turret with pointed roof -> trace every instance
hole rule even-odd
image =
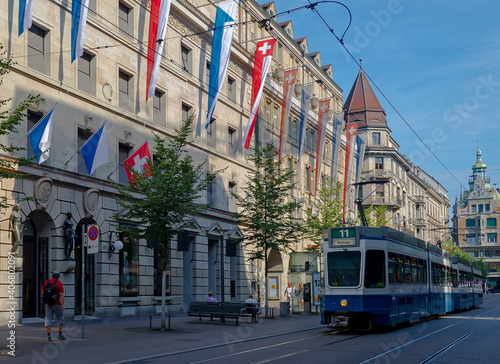
[[[362,68],[360,70],[352,88],[344,104],[345,117],[346,123],[355,122],[360,123],[359,127],[388,127],[387,123],[385,110],[381,105],[370,84]]]

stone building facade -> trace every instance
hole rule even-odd
[[[500,277],[500,247],[498,243],[500,215],[500,190],[491,186],[491,182],[490,177],[486,175],[487,166],[482,160],[482,153],[478,146],[476,163],[472,167],[472,174],[469,179],[469,189],[465,191],[459,198],[457,198],[453,207],[453,215],[452,219],[453,225],[452,235],[454,243],[474,257],[484,259],[490,271],[488,279],[493,287],[499,287]]]
[[[248,152],[240,147],[250,110],[253,61],[257,40],[270,37],[277,38],[275,53],[265,87],[254,137],[255,141],[278,144],[283,86],[283,70],[298,67],[300,85],[314,84],[312,107],[308,116],[308,147],[302,160],[309,173],[296,179],[304,187],[308,176],[314,173],[315,145],[318,113],[316,100],[329,98],[332,112],[342,111],[342,91],[333,80],[332,65],[322,65],[319,53],[308,51],[306,37],[294,40],[292,22],[277,23],[269,16],[277,13],[273,2],[260,7],[254,0],[239,1],[227,81],[208,130],[204,128],[207,109],[208,74],[212,36],[216,6],[206,1],[177,0],[172,4],[155,96],[146,103],[146,60],[150,3],[136,0],[90,0],[83,56],[70,63],[71,2],[56,0],[37,0],[34,6],[32,27],[21,35],[17,34],[18,2],[3,2],[0,6],[1,42],[17,62],[0,87],[3,98],[12,97],[8,107],[15,108],[31,91],[40,95],[40,104],[30,110],[18,133],[2,137],[2,144],[29,146],[25,134],[56,104],[50,159],[44,163],[21,168],[28,175],[21,179],[1,181],[1,196],[6,197],[9,205],[19,204],[24,225],[23,239],[18,252],[24,262],[16,274],[15,296],[16,314],[20,321],[42,317],[44,308],[39,295],[41,284],[57,269],[65,286],[66,315],[70,318],[81,314],[83,302],[86,315],[101,316],[145,314],[158,310],[161,285],[157,253],[144,241],[133,241],[119,234],[118,224],[134,224],[129,221],[118,221],[113,217],[119,210],[115,197],[116,192],[107,178],[127,184],[123,161],[148,139],[152,148],[152,133],[169,136],[189,115],[196,114],[189,153],[196,163],[206,162],[207,172],[224,169],[202,200],[212,206],[206,213],[195,217],[199,228],[184,233],[172,241],[172,253],[167,292],[173,303],[172,309],[183,310],[193,300],[204,300],[209,289],[220,299],[223,291],[226,301],[241,302],[252,292],[264,295],[263,262],[248,262],[243,245],[227,249],[226,240],[243,236],[233,215],[236,206],[231,194],[245,185],[248,172],[253,168],[248,162]],[[110,161],[89,176],[78,149],[105,122]],[[273,253],[268,259],[278,294],[270,298],[270,306],[278,308],[290,276],[290,256]],[[98,226],[102,246],[121,238],[125,247],[108,255],[107,250],[83,258],[81,244],[84,227],[94,224]],[[300,92],[296,92],[293,101],[284,156],[289,167],[297,169],[297,122],[300,112]],[[7,219],[12,210],[5,210],[0,226],[0,270],[3,278],[7,275],[6,259],[13,237]],[[72,261],[66,260],[62,227],[68,211],[72,213],[77,239]],[[304,258],[297,257],[296,277],[311,278],[301,269]],[[0,325],[4,325],[8,316],[7,308],[3,304],[0,308]],[[324,176],[330,174],[331,159],[322,159]],[[9,295],[3,282],[0,288],[1,302]],[[299,197],[309,197],[312,191],[301,187]],[[297,241],[296,249],[299,253],[307,243]],[[226,278],[221,285],[221,259]],[[331,140],[332,128],[328,127],[326,139]],[[35,197],[36,201],[23,198]]]

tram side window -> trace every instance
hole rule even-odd
[[[392,284],[397,283],[397,257],[396,253],[392,252],[388,252],[388,261],[389,279],[389,283]]]
[[[452,272],[452,283],[454,288],[457,288],[458,286],[457,273],[456,269],[453,269]]]
[[[423,260],[423,283],[426,284],[427,284],[428,280],[427,265],[427,261],[425,260]]]
[[[411,257],[407,256],[405,256],[405,264],[404,268],[405,274],[405,283],[411,283]]]
[[[419,283],[418,276],[418,271],[417,258],[413,257],[412,257],[412,283],[417,284]]]
[[[417,269],[418,283],[420,284],[424,284],[423,267],[423,261],[422,259],[418,259],[417,263],[418,263]]]
[[[438,270],[437,263],[431,263],[431,267],[432,283],[434,285],[438,285]]]
[[[380,250],[367,250],[366,254],[365,273],[365,288],[385,288],[385,255],[384,251]]]
[[[398,260],[397,265],[397,279],[398,283],[404,283],[404,255],[400,254],[397,255]]]

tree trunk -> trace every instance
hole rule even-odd
[[[165,304],[166,298],[165,294],[166,286],[166,270],[163,270],[162,275],[162,290],[161,309],[161,331],[165,331]]]
[[[267,251],[267,244],[266,244],[264,257],[265,261],[265,304],[266,308],[265,317],[268,318],[269,316],[269,308],[268,306],[269,302],[268,298],[269,294],[268,279],[268,270]]]

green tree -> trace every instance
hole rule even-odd
[[[11,110],[4,110],[5,106],[11,101],[11,98],[5,99],[0,99],[0,137],[13,133],[17,133],[19,124],[26,116],[28,107],[38,102],[39,96],[30,94],[26,99],[22,101],[18,106]],[[2,157],[0,160],[0,179],[18,178],[22,175],[17,172],[18,166],[29,164],[31,161],[24,158],[14,158]],[[0,43],[0,85],[3,85],[3,77],[10,72],[11,68],[15,64],[2,45]],[[0,143],[0,153],[4,154],[11,155],[18,151],[27,150],[23,147],[11,146]],[[3,196],[0,200],[0,210],[7,207],[7,199]]]
[[[388,221],[386,216],[387,206],[383,205],[376,207],[371,205],[364,209],[365,215],[367,221],[367,225],[373,227],[380,227],[385,226]],[[358,212],[358,216],[360,219],[359,210]]]
[[[446,238],[441,244],[441,248],[449,252],[451,256],[457,256],[466,260],[470,262],[478,265],[481,270],[483,278],[487,278],[489,273],[489,269],[486,263],[483,258],[477,258],[473,257],[462,249],[455,245],[450,238]]]
[[[138,224],[137,228],[121,226],[122,230],[132,238],[159,242],[159,250],[160,258],[164,262],[162,284],[162,298],[165,294],[166,270],[170,261],[169,241],[176,235],[187,228],[195,227],[194,216],[206,210],[210,205],[197,203],[215,177],[217,173],[206,174],[204,166],[206,162],[196,165],[189,155],[186,147],[191,144],[189,137],[194,119],[192,115],[180,128],[175,130],[175,134],[164,139],[155,134],[155,149],[153,161],[149,161],[142,175],[134,171],[134,178],[128,187],[122,186],[112,180],[114,187],[118,190],[117,199],[118,204],[124,208],[122,213],[117,214],[115,218],[134,222]],[[162,315],[164,315],[164,299],[162,299]],[[164,329],[164,320],[162,316],[162,329]]]
[[[343,208],[344,206],[342,199],[342,186],[329,178],[327,178],[326,183],[319,186],[317,195],[317,199],[311,201],[313,208],[306,210],[305,226],[306,236],[308,238],[315,244],[308,249],[318,251],[322,238],[323,231],[331,227],[338,227],[342,225]]]
[[[275,148],[271,144],[265,147],[258,145],[252,152],[249,158],[254,164],[255,169],[248,173],[248,184],[242,188],[243,195],[233,194],[239,209],[237,216],[243,228],[244,234],[244,245],[253,248],[249,253],[249,260],[264,260],[265,266],[265,295],[266,317],[268,316],[268,253],[273,249],[279,252],[288,252],[292,250],[292,244],[296,242],[302,233],[302,226],[296,218],[296,202],[288,200],[294,187],[292,181],[293,171],[281,167],[281,163],[277,161]]]

